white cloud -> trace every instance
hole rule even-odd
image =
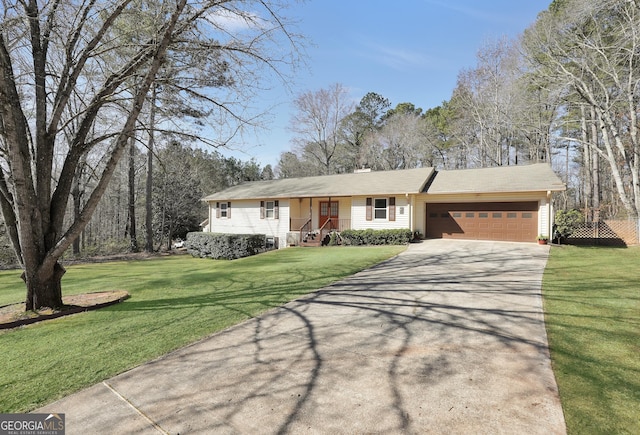
[[[405,47],[393,46],[378,44],[378,45],[367,43],[365,46],[365,50],[360,52],[359,55],[378,63],[399,71],[408,71],[417,69],[428,68],[438,65],[439,61],[423,51],[412,49]]]
[[[260,28],[265,22],[260,16],[254,13],[244,11],[224,9],[221,8],[216,10],[209,14],[208,19],[218,29],[231,33],[246,30],[250,30]]]

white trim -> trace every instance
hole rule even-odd
[[[388,197],[374,197],[373,200],[372,208],[373,220],[380,221],[388,221],[389,219],[389,201]],[[379,210],[384,210],[385,212],[385,216],[384,218],[380,217],[380,218],[376,216],[376,211]],[[386,202],[385,203],[384,209],[383,207],[376,207],[376,201],[378,201],[378,200]]]

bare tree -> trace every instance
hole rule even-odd
[[[518,154],[518,144],[519,138],[513,117],[516,112],[517,79],[519,75],[517,50],[514,41],[502,38],[492,42],[487,42],[477,53],[477,67],[460,71],[452,99],[453,106],[457,108],[462,126],[467,125],[475,131],[473,135],[465,134],[460,136],[473,137],[478,145],[470,148],[477,151],[472,157],[475,161],[474,166],[484,166],[505,165],[516,162]]]
[[[103,1],[52,1],[41,4],[36,0],[26,0],[14,3],[4,2],[0,25],[0,204],[13,246],[24,269],[23,278],[27,286],[26,310],[62,306],[61,279],[66,269],[57,261],[84,229],[96,208],[133,133],[147,95],[167,59],[194,55],[211,58],[209,89],[215,88],[221,75],[225,76],[225,88],[236,95],[236,101],[243,101],[242,91],[252,89],[249,83],[259,83],[264,70],[279,73],[281,62],[292,62],[291,51],[277,49],[269,43],[280,36],[295,48],[294,37],[286,31],[277,1],[197,1],[185,0],[165,1],[151,12],[159,14],[152,29],[144,28],[143,35],[154,35],[142,43],[122,49],[123,38],[114,30],[118,23],[139,17],[140,12],[131,0]],[[104,153],[104,162],[92,192],[88,192],[80,214],[66,227],[64,220],[74,180],[80,161],[97,153]],[[181,86],[180,93],[185,97],[196,97],[210,105],[218,123],[235,131],[247,118],[239,108],[225,103],[227,96]],[[230,31],[230,20],[242,30]],[[131,77],[139,78],[132,87]],[[127,26],[134,33],[137,26]],[[61,140],[64,134],[70,141]]]
[[[596,116],[587,118],[597,127],[597,135],[568,134],[563,138],[592,149],[607,163],[619,198],[629,216],[638,217],[640,210],[640,135],[638,128],[640,97],[638,92],[640,51],[640,4],[636,1],[602,0],[569,0],[555,3],[555,7],[541,15],[533,27],[525,34],[525,43],[531,67],[546,79],[547,84],[562,90],[566,106],[565,113],[572,113],[572,106],[586,105]]]
[[[453,123],[455,112],[450,104],[445,101],[442,105],[428,110],[422,115],[423,125],[422,132],[425,145],[425,159],[424,166],[429,166],[440,167],[448,169],[457,169],[466,167],[466,160],[462,157],[466,154],[460,145],[455,139],[453,133]]]
[[[294,102],[296,113],[291,117],[290,128],[296,135],[293,140],[297,147],[298,153],[302,155],[304,159],[314,162],[318,166],[320,174],[328,174],[335,173],[334,157],[341,144],[340,126],[343,119],[352,112],[354,106],[349,98],[347,89],[340,84],[335,84],[327,88],[313,92],[309,91],[298,96]]]
[[[374,169],[391,170],[406,169],[424,166],[430,166],[432,162],[424,138],[424,122],[417,113],[407,112],[398,112],[387,119],[379,131],[367,138],[368,160],[374,163]]]

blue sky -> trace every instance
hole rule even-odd
[[[247,160],[254,157],[262,167],[269,163],[275,167],[281,152],[291,150],[292,133],[287,129],[293,111],[292,102],[299,93],[325,88],[334,83],[340,83],[350,91],[350,96],[356,104],[368,92],[375,92],[390,100],[393,107],[402,102],[409,102],[425,110],[439,105],[450,97],[460,70],[475,66],[477,52],[484,42],[504,36],[516,37],[535,21],[537,14],[548,7],[550,0],[398,0],[394,2],[373,0],[309,0],[303,3],[293,5],[288,15],[299,23],[297,30],[307,38],[307,68],[301,68],[296,75],[289,91],[285,91],[284,86],[276,88],[265,100],[278,105],[270,113],[266,128],[254,134],[247,134],[238,146],[242,151],[219,150],[225,155]]]

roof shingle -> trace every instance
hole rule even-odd
[[[537,191],[563,191],[567,188],[548,164],[544,163],[539,164],[508,166],[472,169],[438,171],[428,188],[427,194],[482,193],[530,192]]]
[[[435,171],[432,167],[392,171],[367,172],[283,179],[251,182],[231,187],[203,198],[204,201],[231,200],[273,198],[363,196],[425,193],[432,194],[491,193],[549,191],[563,191],[566,187],[547,163],[538,164],[472,169]]]
[[[297,178],[291,178],[244,183],[213,194],[203,198],[204,201],[273,198],[312,197],[382,195],[403,194],[407,193],[414,194],[420,193],[434,172],[434,167],[392,171],[366,172]]]

